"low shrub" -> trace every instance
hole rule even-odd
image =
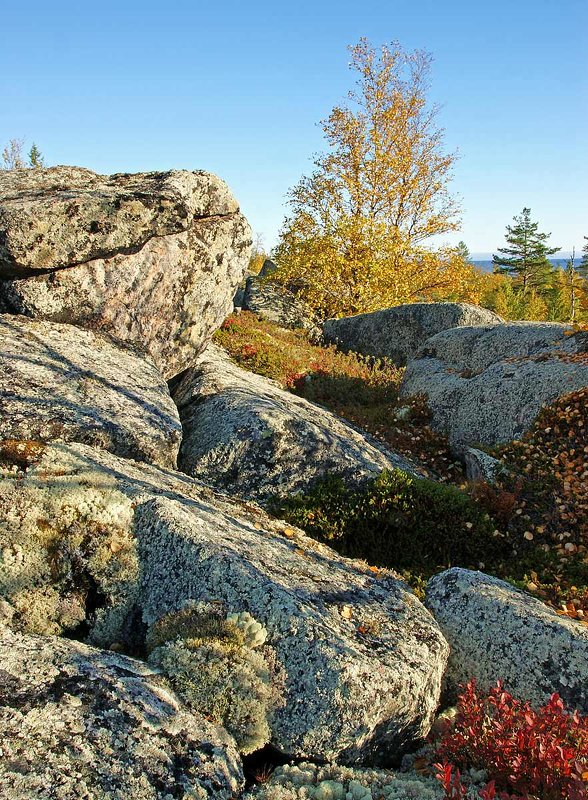
[[[360,489],[349,489],[340,477],[331,477],[315,485],[309,493],[277,502],[272,511],[289,522],[304,529],[312,537],[328,543],[346,556],[362,558],[373,564],[401,569],[417,568],[420,573],[433,572],[441,566],[466,566],[478,568],[481,562],[493,560],[505,555],[505,541],[496,536],[493,521],[465,493],[454,487],[441,485],[429,480],[414,478],[399,470],[384,472]]]
[[[487,772],[488,782],[479,795],[485,800],[527,800],[534,797],[540,800],[586,800],[588,796],[588,718],[566,710],[560,697],[555,693],[544,706],[536,711],[526,702],[521,702],[504,690],[500,682],[484,697],[476,688],[475,681],[470,681],[460,693],[455,718],[447,722],[435,749],[437,777],[444,786],[447,798],[465,798],[470,796],[461,782],[460,770],[473,769]]]

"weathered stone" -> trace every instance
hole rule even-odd
[[[528,323],[520,322],[491,327],[457,328],[443,332],[430,339],[407,367],[401,390],[402,397],[420,394],[426,395],[431,413],[433,427],[447,434],[454,449],[460,451],[468,444],[490,446],[520,438],[531,426],[542,407],[548,405],[561,396],[588,386],[588,334],[574,333],[570,327],[556,323]]]
[[[226,184],[215,176],[203,171],[176,171],[101,176],[87,169],[70,166],[58,166],[45,169],[27,169],[4,171],[0,177],[0,277],[27,275],[34,271],[55,270],[92,260],[109,258],[119,253],[142,248],[150,239],[186,231],[196,219],[236,213],[239,209]]]
[[[496,325],[503,322],[502,318],[487,309],[464,303],[416,303],[399,306],[345,318],[326,320],[323,324],[323,337],[327,342],[336,344],[338,348],[380,358],[387,358],[399,366],[404,366],[417,352],[427,339],[441,331],[462,326]]]
[[[0,173],[0,278],[0,310],[107,331],[119,339],[145,348],[166,377],[171,377],[190,365],[232,308],[232,298],[248,264],[252,232],[223,181],[210,173],[181,171],[102,176],[72,166]]]
[[[318,321],[310,307],[285,286],[267,277],[271,275],[273,270],[269,267],[263,275],[247,277],[242,303],[243,310],[250,311],[287,329],[306,329],[315,335],[319,333]]]
[[[234,743],[225,731],[198,715],[187,711],[174,694],[164,687],[160,676],[142,662],[62,638],[16,635],[0,627],[0,795],[11,800],[28,800],[41,797],[47,800],[167,800],[172,797],[179,800],[232,799],[244,783],[240,762]]]
[[[489,484],[494,484],[497,475],[504,471],[504,466],[500,460],[495,458],[487,453],[476,448],[471,447],[467,447],[462,454],[465,468],[467,480],[475,482],[478,481],[483,481]]]
[[[209,346],[196,365],[185,374],[172,394],[179,409],[184,433],[179,458],[180,469],[233,495],[263,501],[270,498],[308,490],[315,481],[338,472],[350,483],[360,483],[386,469],[400,468],[412,474],[419,474],[418,468],[406,458],[390,452],[325,409],[282,389],[277,383],[239,368],[220,347]]]
[[[76,441],[106,449],[121,456],[175,468],[181,433],[181,427],[176,407],[171,399],[165,382],[149,358],[117,344],[105,336],[68,325],[32,320],[18,316],[0,315],[0,439],[8,439]]]
[[[538,706],[546,702],[552,693],[557,692],[569,707],[588,713],[588,628],[575,621],[560,615],[533,597],[496,578],[481,573],[458,568],[452,568],[431,578],[426,589],[426,604],[440,625],[451,647],[451,654],[445,679],[448,695],[453,697],[459,684],[474,678],[483,692],[502,680],[507,690],[517,697]]]
[[[60,528],[65,520],[86,519],[86,553],[92,554],[92,535],[109,551],[114,541],[129,567],[120,573],[104,567],[107,579],[97,572],[96,557],[89,564],[110,593],[108,614],[88,620],[92,640],[104,644],[126,640],[127,633],[157,620],[162,614],[180,609],[186,601],[221,602],[230,613],[248,612],[269,632],[266,644],[274,649],[285,676],[284,704],[270,719],[273,745],[299,756],[353,763],[392,761],[429,730],[438,699],[448,648],[434,620],[406,586],[387,570],[372,571],[365,563],[347,560],[302,533],[266,516],[258,507],[235,503],[183,475],[118,458],[109,453],[74,443],[29,450],[26,472],[21,458],[11,465],[7,456],[0,484],[0,550],[5,556],[5,578],[0,594],[14,607],[14,593],[22,599],[12,624],[21,625],[28,606],[22,602],[23,584],[33,582],[36,593],[49,592],[57,577],[42,561],[55,559],[46,527]],[[72,578],[85,573],[82,552]],[[68,552],[62,551],[59,565],[67,571]],[[109,537],[109,525],[119,532]]]

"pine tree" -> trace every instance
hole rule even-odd
[[[539,233],[538,228],[538,223],[531,221],[531,212],[530,208],[524,208],[522,214],[514,217],[514,225],[507,225],[507,233],[505,237],[508,246],[497,249],[502,255],[493,255],[494,268],[496,272],[509,275],[516,278],[523,293],[533,290],[541,290],[548,282],[553,268],[548,257],[559,251],[558,247],[551,248],[545,243],[551,234]]]
[[[36,144],[33,142],[32,146],[28,154],[29,164],[32,168],[40,168],[45,166],[44,158]]]

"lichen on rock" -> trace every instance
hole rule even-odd
[[[439,783],[432,777],[423,777],[414,773],[397,773],[385,770],[350,768],[332,764],[321,766],[309,763],[278,767],[267,782],[245,793],[246,800],[442,800],[444,792]]]
[[[100,595],[100,606],[93,621],[92,640],[108,646],[116,639],[121,625],[134,600],[139,569],[133,532],[133,504],[117,487],[114,481],[105,479],[99,487],[74,482],[62,475],[55,475],[43,481],[26,482],[17,470],[25,454],[13,442],[12,451],[17,464],[9,465],[8,448],[4,448],[5,460],[0,465],[0,595],[13,609],[12,622],[16,629],[32,633],[55,634],[71,631],[86,621],[93,596]]]
[[[236,796],[243,784],[241,765],[233,740],[223,730],[185,706],[177,696],[164,687],[156,670],[139,661],[62,638],[18,635],[0,626],[0,796],[12,800],[163,800],[229,800]]]
[[[220,604],[187,603],[179,611],[166,614],[151,627],[147,635],[150,662],[162,669],[173,687],[187,705],[223,726],[235,739],[240,752],[247,754],[259,749],[269,742],[271,734],[267,715],[275,708],[283,704],[282,692],[277,673],[272,674],[271,665],[276,663],[275,656],[268,647],[262,647],[268,632],[247,612],[224,615]]]

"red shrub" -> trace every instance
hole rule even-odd
[[[588,800],[588,717],[582,717],[576,712],[567,712],[561,699],[557,694],[552,695],[547,704],[537,711],[533,710],[528,703],[517,700],[504,690],[500,682],[484,697],[476,690],[475,681],[467,684],[459,698],[455,720],[444,730],[436,749],[438,778],[444,785],[447,799],[466,797],[457,768],[485,769],[491,781],[480,795],[484,800],[538,797],[542,800]]]

